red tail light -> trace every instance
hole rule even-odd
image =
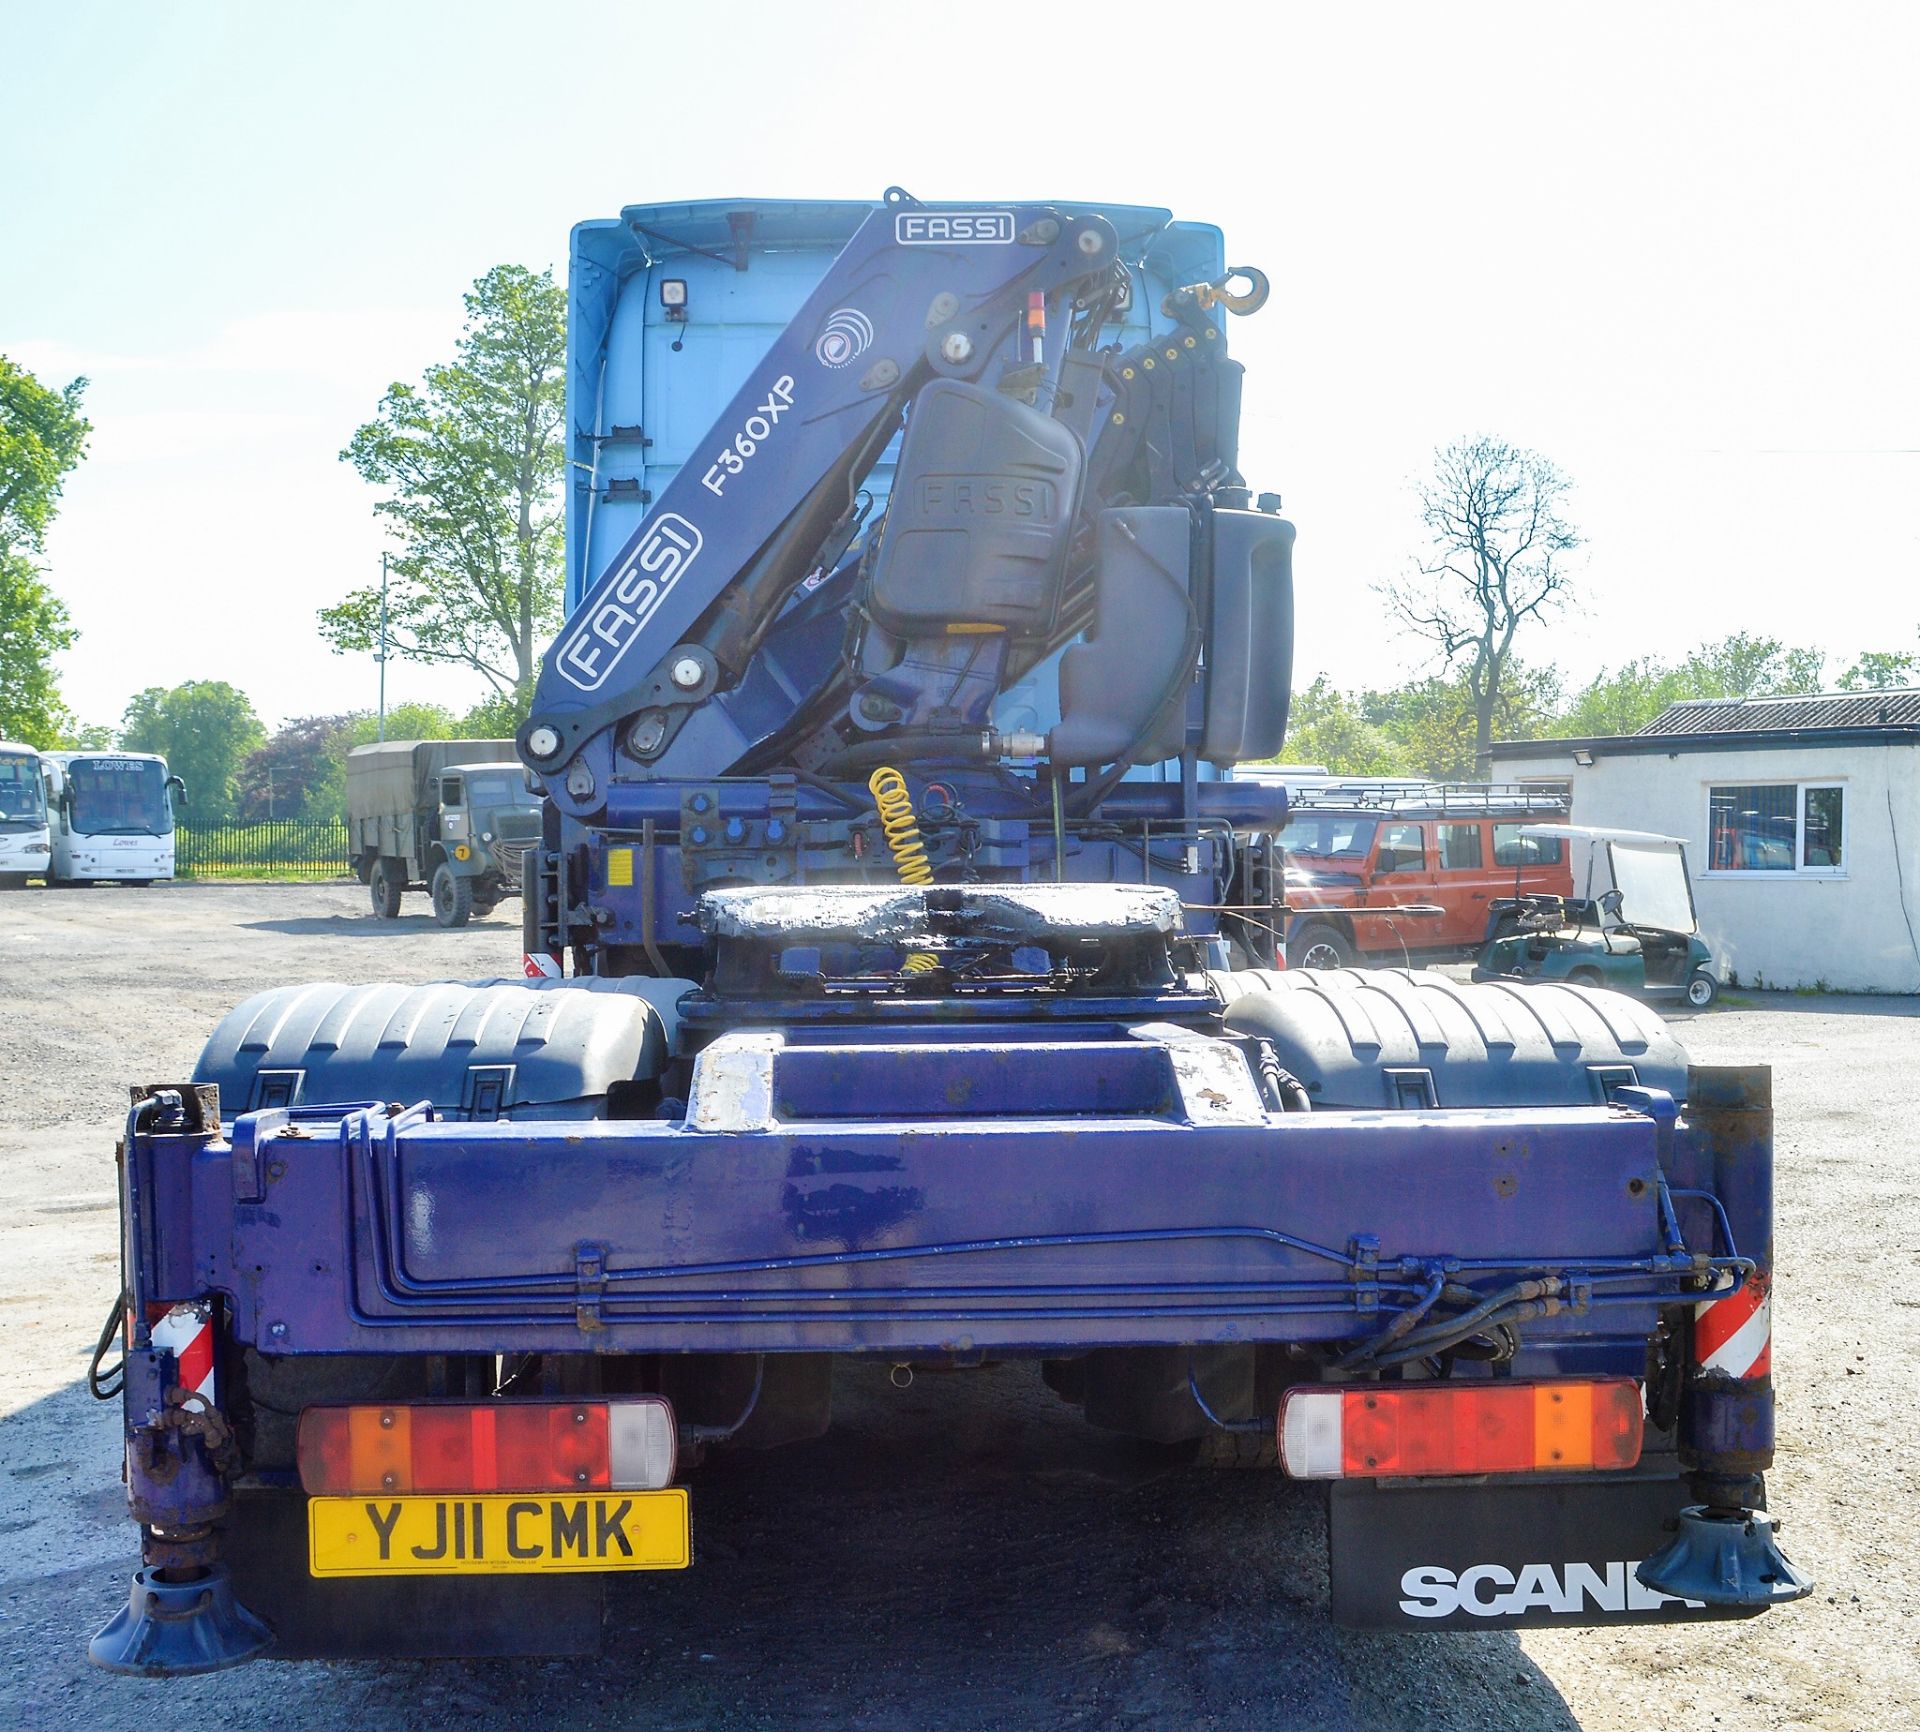
[[[671,1482],[676,1464],[677,1432],[671,1405],[661,1396],[609,1400],[315,1406],[301,1413],[296,1450],[302,1486],[311,1495],[548,1491],[586,1489],[660,1489]]]
[[[1640,1387],[1632,1378],[1383,1385],[1301,1386],[1286,1392],[1279,1418],[1280,1455],[1288,1472],[1298,1478],[1430,1476],[1626,1468],[1639,1460],[1645,1416]]]

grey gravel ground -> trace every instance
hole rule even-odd
[[[135,1538],[120,1509],[116,1416],[84,1395],[84,1360],[117,1284],[111,1150],[129,1081],[183,1078],[218,1014],[259,985],[300,979],[475,978],[517,966],[515,904],[461,933],[441,933],[424,913],[378,929],[356,887],[170,887],[0,895],[0,1725],[134,1729],[171,1724],[393,1727],[637,1726],[1474,1728],[1864,1728],[1920,1722],[1914,1400],[1920,1381],[1920,1222],[1910,1153],[1920,1113],[1920,1003],[1746,995],[1687,1022],[1683,1037],[1701,1061],[1774,1063],[1780,1132],[1775,1366],[1781,1394],[1781,1464],[1771,1484],[1792,1556],[1821,1580],[1816,1598],[1746,1625],[1388,1638],[1335,1631],[1326,1623],[1321,1521],[1313,1497],[1271,1476],[1211,1474],[1091,1433],[1017,1368],[919,1381],[905,1393],[856,1376],[824,1441],[708,1471],[697,1486],[699,1567],[689,1575],[619,1583],[602,1660],[545,1664],[259,1665],[211,1678],[160,1685],[107,1678],[86,1666],[85,1641],[123,1596]]]

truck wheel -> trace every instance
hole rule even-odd
[[[394,919],[399,915],[405,878],[394,863],[381,858],[375,862],[368,879],[372,910],[376,917],[382,919]]]
[[[470,878],[455,876],[444,863],[435,869],[431,883],[431,891],[436,919],[442,927],[451,929],[466,926],[473,912],[473,882]]]
[[[1328,925],[1314,925],[1304,928],[1289,941],[1287,948],[1288,967],[1294,969],[1335,970],[1354,966],[1355,957],[1353,946],[1338,929]]]
[[[1713,1004],[1718,996],[1718,984],[1711,975],[1704,970],[1696,970],[1688,979],[1685,996],[1689,1005],[1697,1009],[1703,1009]]]
[[[1197,1457],[1199,1465],[1228,1470],[1271,1470],[1279,1467],[1278,1441],[1273,1429],[1264,1428],[1258,1433],[1229,1432],[1211,1428],[1199,1438]]]

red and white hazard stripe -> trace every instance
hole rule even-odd
[[[547,953],[523,953],[524,976],[530,979],[547,978],[562,978],[561,958]]]
[[[151,1337],[153,1348],[170,1351],[176,1359],[176,1382],[189,1393],[202,1395],[210,1406],[216,1404],[213,1301],[207,1300],[174,1305],[152,1328]]]
[[[1768,1277],[1755,1273],[1734,1295],[1698,1304],[1695,1310],[1693,1358],[1702,1371],[1720,1371],[1737,1378],[1757,1378],[1770,1374],[1771,1352],[1770,1294]]]

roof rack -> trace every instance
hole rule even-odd
[[[1570,808],[1566,793],[1554,789],[1519,783],[1430,783],[1414,779],[1399,785],[1372,780],[1364,783],[1335,783],[1288,789],[1290,809],[1297,811],[1360,811],[1411,816],[1440,815],[1510,815],[1528,817],[1564,817]]]

